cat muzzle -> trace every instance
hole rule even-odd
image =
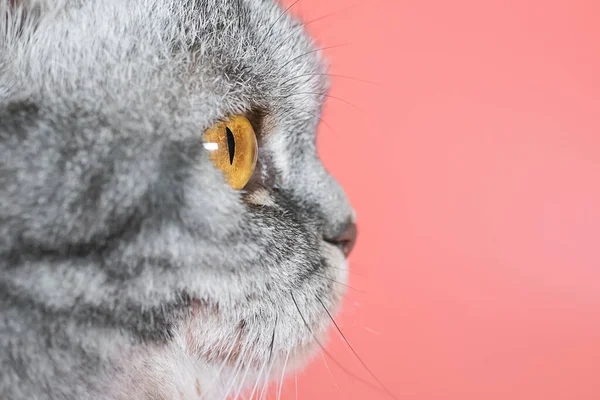
[[[355,223],[348,223],[345,228],[343,232],[339,235],[334,237],[324,237],[325,241],[335,245],[340,248],[347,259],[352,250],[356,242],[357,236],[357,227]]]

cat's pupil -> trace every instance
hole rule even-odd
[[[233,161],[235,153],[235,143],[234,136],[232,132],[229,127],[226,127],[226,130],[228,147],[230,162],[231,166],[233,163]]]

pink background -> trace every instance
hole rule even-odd
[[[290,9],[306,21],[319,19],[307,25],[331,62],[331,73],[352,78],[335,77],[320,129],[320,151],[326,165],[343,184],[358,213],[360,237],[351,259],[351,285],[362,292],[351,290],[338,320],[351,343],[377,376],[402,400],[506,400],[600,400],[600,2],[593,0],[534,1],[356,0],[353,6],[342,0],[301,0]],[[384,395],[352,378],[326,357],[331,374],[319,356],[305,372],[298,375],[299,399],[386,399]],[[373,381],[333,330],[328,347],[336,360],[359,377]],[[283,398],[295,398],[294,376],[286,382]]]

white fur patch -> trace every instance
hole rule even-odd
[[[255,205],[275,207],[276,205],[271,197],[268,192],[264,189],[258,189],[246,195],[245,199],[246,198],[248,202]]]

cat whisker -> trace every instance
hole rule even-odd
[[[249,399],[252,399],[257,390],[265,369],[267,365],[269,365],[268,369],[263,380],[267,383],[273,363],[272,359],[273,357],[274,346],[276,331],[278,324],[278,314],[276,314],[275,319],[273,330],[269,347],[269,356],[262,366],[260,371],[256,379],[255,384],[251,393]],[[261,398],[264,391],[265,384],[263,384],[259,398]],[[240,383],[243,385],[243,382]]]
[[[353,5],[343,9],[321,16],[303,23],[298,26],[301,27],[305,27],[310,24],[333,16],[347,10],[351,9],[357,5]],[[270,56],[272,56],[284,46],[288,40],[293,36],[298,34],[295,30],[280,41],[277,46],[274,50],[270,52]]]
[[[300,58],[311,54],[317,52],[324,50],[335,48],[348,46],[349,44],[347,43],[343,43],[345,44],[341,44],[323,47],[314,49],[306,52],[294,57],[293,58],[286,61],[280,68],[282,69],[284,68],[292,62]]]
[[[230,359],[230,357],[236,345],[237,341],[233,340],[234,341],[230,342],[229,351],[226,356],[224,360],[218,370],[216,374],[216,379],[220,379],[224,369]],[[200,396],[201,399],[204,398],[204,394]],[[238,340],[239,338],[239,333],[238,335]]]
[[[336,74],[328,73],[309,73],[307,74],[302,74],[289,78],[282,82],[280,86],[284,86],[288,83],[294,80],[302,77],[319,76],[328,76],[330,77],[346,79],[358,82],[374,85],[378,87],[383,88],[382,84],[372,81],[362,79],[345,75]]]
[[[261,387],[260,396],[259,394],[258,399],[262,399],[269,382],[269,379],[272,367],[274,363],[273,356],[275,337],[278,320],[278,314],[276,317],[273,331],[272,336],[269,347],[269,356],[267,360],[265,365],[269,364],[265,375],[263,379],[263,383]],[[260,381],[262,376],[262,371],[257,380],[256,385]],[[249,398],[252,399],[252,394]]]
[[[324,15],[305,22],[301,26],[306,26],[311,24],[331,17],[336,16],[343,12],[350,10],[356,7],[358,5],[354,4],[344,8]]]
[[[372,371],[366,364],[358,354],[355,350],[342,332],[335,320],[321,299],[317,296],[316,298],[323,308],[334,325],[338,332],[350,349],[355,356],[365,369],[371,376],[384,390],[391,398],[397,398],[389,390]]]
[[[243,367],[243,363],[241,357],[236,363],[232,371],[232,375],[229,379],[226,391],[225,390],[223,400],[226,400],[229,396],[235,389],[237,385],[237,379],[238,375],[242,369]]]
[[[317,114],[312,113],[304,110],[298,110],[313,117],[317,119],[325,125],[336,135],[337,135],[337,133],[333,128],[333,127]]]
[[[356,272],[348,268],[330,267],[328,268],[345,271],[349,273],[350,274],[362,277],[362,278],[369,279],[366,275]]]
[[[235,382],[237,377],[238,372],[238,368],[240,368],[242,364],[239,359],[236,363],[232,372],[233,373],[231,377],[229,377],[227,387],[225,391],[223,393],[223,400],[227,400],[227,397],[228,399],[230,393],[234,390],[235,386]],[[208,392],[206,392],[200,397],[204,399],[207,394],[208,396]]]
[[[378,336],[382,334],[380,332],[368,327],[364,326],[364,330],[370,333]]]
[[[263,399],[266,394],[267,396],[267,390],[266,390],[268,386],[272,367],[273,366],[273,362],[271,362],[263,380],[264,381],[259,398],[261,400]]]
[[[286,99],[292,96],[301,95],[314,95],[323,96],[337,100],[346,104],[354,108],[364,114],[364,110],[353,104],[345,100],[335,96],[320,92],[295,92],[289,94],[285,96],[277,96],[276,98]]]
[[[291,38],[293,35],[297,35],[297,32],[293,31],[295,32],[293,32],[285,37],[284,39],[279,42],[276,48],[269,53],[270,56],[272,57],[286,44],[287,40]]]
[[[282,12],[278,18],[272,23],[267,32],[265,36],[265,37],[269,37],[271,33],[272,30],[276,24],[283,16],[287,14],[290,9],[300,1],[301,0],[296,0]]]
[[[333,375],[325,357],[323,353],[320,353],[322,359],[330,377],[333,384],[337,389],[339,392],[340,388],[339,386],[335,381]]]
[[[366,292],[363,290],[359,289],[338,281],[334,279],[327,277],[327,276],[316,273],[313,273],[316,275],[323,278],[348,288],[350,289],[364,294]]]
[[[291,349],[289,349],[287,353],[282,372],[279,384],[278,383],[277,400],[280,400],[283,387],[283,383],[287,365]]]
[[[259,372],[259,375],[257,376],[255,384],[249,397],[249,399],[253,399],[254,394],[256,391],[258,387],[259,382],[262,376],[262,374],[265,368],[269,362],[266,360],[261,368]]]
[[[234,398],[235,399],[237,399],[244,388],[245,381],[248,373],[250,370],[252,365],[250,361],[247,366],[244,373],[238,383],[238,388],[235,393]]]
[[[243,368],[245,360],[247,355],[252,352],[252,346],[244,346],[240,354],[238,359],[235,364],[232,373],[232,377],[231,377],[228,385],[228,389],[226,390],[224,400],[226,400],[229,395],[233,390],[236,385],[236,381],[239,375]],[[244,377],[251,365],[251,356],[248,359],[248,364]],[[243,386],[243,381],[239,384]],[[249,340],[248,343],[252,343]]]
[[[271,370],[274,364],[274,360],[271,361],[267,360],[266,365],[268,365],[265,375],[258,378],[257,383],[262,379],[263,384],[262,382],[260,393],[256,398],[260,400],[263,399],[265,394],[266,394],[266,390],[268,386],[271,373]],[[252,399],[252,396],[249,398]]]
[[[291,298],[300,316],[303,323],[306,327],[315,341],[319,346],[324,354],[339,368],[343,371],[349,376],[360,382],[366,386],[378,392],[387,394],[393,398],[397,400],[397,398],[386,390],[381,388],[381,387],[370,382],[353,373],[346,368],[333,357],[329,351],[328,352],[318,339],[308,324],[306,320],[300,310],[292,291],[290,291]]]
[[[271,361],[272,359],[274,346],[275,336],[278,320],[278,315],[276,314],[275,322],[274,326],[271,340],[269,348],[269,356],[268,361]]]

